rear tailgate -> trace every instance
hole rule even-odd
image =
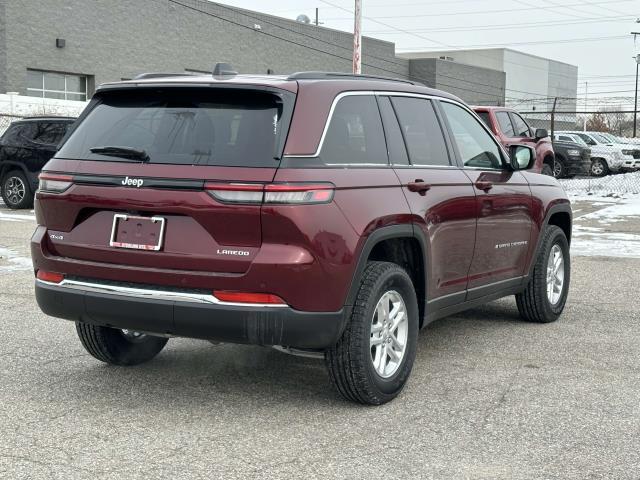
[[[205,191],[204,186],[207,181],[242,183],[270,182],[275,174],[276,168],[205,167],[201,166],[185,168],[172,165],[122,164],[112,163],[100,166],[101,175],[93,174],[98,168],[91,162],[81,162],[70,189],[62,194],[39,193],[40,209],[48,229],[51,254],[82,260],[171,269],[237,273],[245,272],[261,246],[260,205],[236,205],[218,201]],[[145,217],[160,217],[165,221],[161,250],[157,251],[110,247],[115,214]],[[122,185],[123,180],[132,178],[143,181],[140,187]],[[188,178],[175,178],[186,173]],[[47,168],[55,168],[55,160]]]
[[[53,255],[80,260],[140,267],[237,274],[247,271],[262,245],[260,216],[262,185],[273,181],[288,128],[295,94],[283,91],[178,88],[172,87],[149,90],[111,91],[102,94],[54,159],[45,166],[44,177],[69,179],[69,187],[57,191],[59,184],[38,191],[38,214],[48,229],[48,248]],[[235,203],[236,191],[224,195],[224,185],[247,186],[246,195],[255,196],[256,202]],[[118,149],[116,153],[104,153],[106,147]]]

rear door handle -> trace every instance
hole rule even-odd
[[[482,190],[486,192],[493,188],[493,183],[489,181],[476,181],[475,185],[477,189]]]
[[[416,180],[407,184],[409,191],[419,193],[423,197],[426,193],[431,187],[432,186],[424,182],[424,180],[420,179],[416,179]]]

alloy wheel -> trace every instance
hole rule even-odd
[[[552,306],[555,306],[560,300],[562,296],[564,283],[564,256],[561,248],[558,244],[554,244],[549,255],[547,266],[547,297]]]
[[[370,344],[371,359],[375,370],[380,377],[387,378],[395,374],[401,364],[407,348],[408,334],[408,316],[406,306],[402,297],[398,292],[392,290],[384,293],[377,304],[371,321]]]
[[[597,161],[593,162],[591,168],[591,172],[593,175],[598,176],[602,175],[604,171],[604,166],[603,166],[601,161]]]
[[[24,183],[21,178],[14,176],[8,178],[4,185],[5,193],[5,197],[10,204],[15,205],[20,204],[23,200],[25,196],[26,192],[26,187]]]

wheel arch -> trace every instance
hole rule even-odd
[[[536,242],[536,246],[532,256],[529,261],[528,271],[527,272],[524,283],[525,285],[532,272],[541,247],[544,231],[548,225],[555,225],[562,229],[570,246],[571,241],[572,225],[572,212],[570,204],[568,200],[564,202],[552,205],[548,208],[541,226]]]
[[[418,302],[420,321],[422,326],[426,305],[426,279],[427,257],[427,245],[423,234],[411,224],[404,224],[384,227],[374,230],[366,239],[360,252],[345,304],[352,307],[357,295],[360,284],[360,280],[369,260],[388,261],[398,264],[404,268],[410,276],[414,285]]]
[[[15,170],[18,170],[22,172],[29,181],[29,174],[25,166],[19,162],[9,161],[3,161],[0,165],[0,182],[4,179],[5,174]]]

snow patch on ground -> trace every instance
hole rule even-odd
[[[613,223],[620,224],[632,222],[640,226],[640,196],[633,196],[629,198],[606,203],[596,202],[594,206],[605,206],[598,210],[578,217],[574,226],[571,250],[572,255],[583,256],[600,256],[640,258],[640,234],[617,232],[612,232],[608,227]],[[581,222],[589,222],[591,226],[580,225]]]
[[[6,213],[0,210],[0,221],[15,222],[31,222],[35,221],[35,215],[11,213]]]
[[[16,252],[8,248],[0,247],[0,273],[9,272],[30,270],[33,268],[31,258],[22,256]]]

